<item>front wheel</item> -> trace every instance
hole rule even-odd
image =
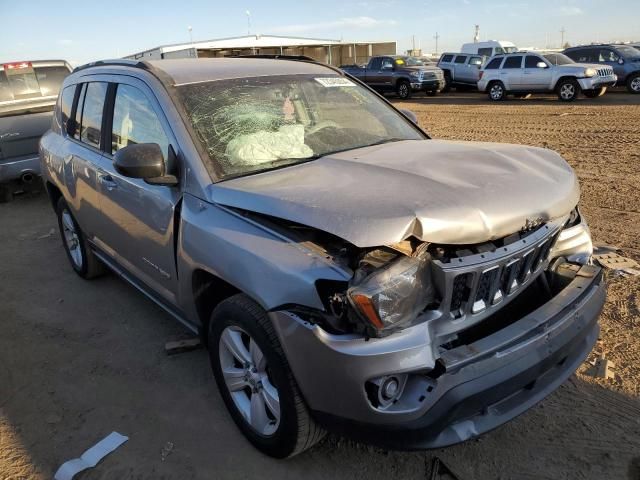
[[[411,85],[408,81],[404,80],[406,81],[400,81],[397,86],[396,92],[399,98],[404,100],[405,99],[409,99],[411,96],[412,91],[411,90]]]
[[[257,449],[270,456],[278,458],[291,457],[311,447],[324,436],[324,430],[317,426],[308,411],[273,327],[265,311],[245,294],[238,294],[223,301],[215,309],[211,317],[208,338],[208,342],[211,365],[217,384],[226,406],[234,421],[246,437]]]
[[[565,79],[560,82],[557,87],[557,94],[559,99],[564,102],[570,102],[576,100],[580,92],[580,87],[577,81],[572,79]]]
[[[504,85],[500,82],[495,82],[490,84],[488,88],[488,96],[490,100],[495,101],[502,101],[506,97],[506,93]]]
[[[630,93],[639,94],[640,92],[640,73],[635,73],[637,74],[631,75],[627,81],[627,88]]]
[[[606,87],[601,87],[591,90],[584,90],[583,93],[587,98],[596,98],[601,96],[604,95],[607,89]]]

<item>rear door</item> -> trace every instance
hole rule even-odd
[[[466,55],[457,55],[454,60],[454,82],[460,82],[464,83],[468,82],[468,68],[466,63],[468,56]]]
[[[547,63],[539,55],[526,55],[525,60],[521,85],[525,89],[533,91],[545,91],[551,89],[552,75],[552,70]],[[538,64],[543,64],[547,66],[544,68],[539,67]]]
[[[118,150],[129,145],[144,143],[157,143],[164,153],[168,171],[175,171],[175,156],[173,152],[178,152],[177,143],[153,93],[143,82],[132,77],[118,76],[118,83],[113,83],[110,90],[109,117],[105,125],[105,155],[101,158],[98,179],[101,215],[99,229],[100,233],[99,246],[121,266],[172,304],[176,303],[177,283],[174,250],[174,213],[180,197],[180,188],[148,184],[144,180],[125,177],[116,171],[113,162],[113,157]]]

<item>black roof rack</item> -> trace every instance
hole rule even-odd
[[[110,59],[106,60],[103,60],[92,62],[78,66],[73,71],[74,73],[91,67],[104,66],[126,66],[140,68],[144,69],[148,69],[146,62],[141,61],[137,60],[123,59]]]
[[[302,55],[291,55],[269,54],[251,54],[247,55],[233,55],[226,58],[255,58],[272,59],[276,59],[296,61],[303,61],[317,63],[321,63],[311,57]]]

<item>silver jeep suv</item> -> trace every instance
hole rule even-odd
[[[490,59],[480,73],[478,88],[481,92],[487,92],[490,100],[497,101],[505,99],[507,95],[513,94],[517,97],[525,97],[532,93],[544,93],[555,92],[561,101],[574,101],[581,92],[588,98],[593,98],[603,95],[608,87],[616,83],[617,77],[611,67],[593,64],[576,63],[568,57],[559,53],[550,53],[526,52],[522,51],[515,53],[495,56]]]
[[[579,189],[575,173],[557,153],[536,147],[433,140],[381,96],[334,68],[301,59],[228,58],[101,62],[76,69],[63,84],[52,127],[40,143],[42,171],[71,266],[82,278],[96,277],[108,266],[206,341],[219,392],[238,427],[257,448],[274,457],[292,456],[315,444],[327,429],[391,448],[435,448],[461,442],[495,428],[533,406],[566,380],[587,356],[598,335],[597,319],[606,295],[600,269],[590,264],[592,246],[588,227],[578,211]]]

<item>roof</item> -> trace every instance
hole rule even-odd
[[[308,74],[329,75],[335,75],[336,71],[324,65],[313,62],[258,58],[225,57],[227,58],[175,59],[168,59],[144,62],[155,68],[162,71],[172,78],[175,85],[180,85],[210,81],[263,76]]]

